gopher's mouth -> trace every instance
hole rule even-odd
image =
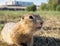
[[[37,26],[39,27],[36,27],[36,29],[41,29],[41,26]]]
[[[36,29],[41,29],[43,24],[42,22],[40,25],[36,26]]]
[[[35,29],[39,30],[40,28],[41,30],[42,25],[38,24],[36,24],[35,27]]]

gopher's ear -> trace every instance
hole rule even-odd
[[[22,19],[24,19],[24,16],[22,16]]]
[[[20,16],[21,19],[24,19],[24,16]]]

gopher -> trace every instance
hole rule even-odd
[[[24,15],[21,17],[21,20],[16,23],[13,22],[9,22],[9,23],[5,24],[4,28],[2,29],[2,31],[1,31],[1,36],[2,36],[2,38],[4,40],[4,42],[8,43],[9,45],[12,45],[15,44],[15,45],[20,46],[24,45],[27,46],[27,45],[30,46],[31,41],[33,34],[34,33],[40,29],[41,29],[43,23],[43,21],[40,16],[36,14],[26,14],[26,15]],[[25,44],[25,43],[27,43]],[[28,44],[26,45],[26,44]]]

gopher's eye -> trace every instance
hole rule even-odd
[[[31,19],[33,19],[33,17],[31,16],[28,17]]]

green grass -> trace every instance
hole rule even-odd
[[[6,10],[8,11],[5,10],[4,11],[0,11],[0,16],[4,16],[9,15],[7,16],[12,16],[16,17],[24,14],[31,13],[39,14],[43,16],[47,16],[45,15],[52,16],[59,16],[60,14],[60,12],[58,11],[38,11],[34,12],[30,11],[31,12],[27,11],[10,11]]]
[[[60,12],[58,11],[38,11],[34,12],[30,11],[31,12],[27,11],[7,11],[9,10],[5,11],[7,10],[1,11],[0,9],[0,16],[1,16],[5,15],[3,16],[8,15],[13,16],[17,16],[29,13],[33,13],[40,14],[46,16],[44,15],[48,14],[48,16],[54,15],[52,16],[60,15]]]

